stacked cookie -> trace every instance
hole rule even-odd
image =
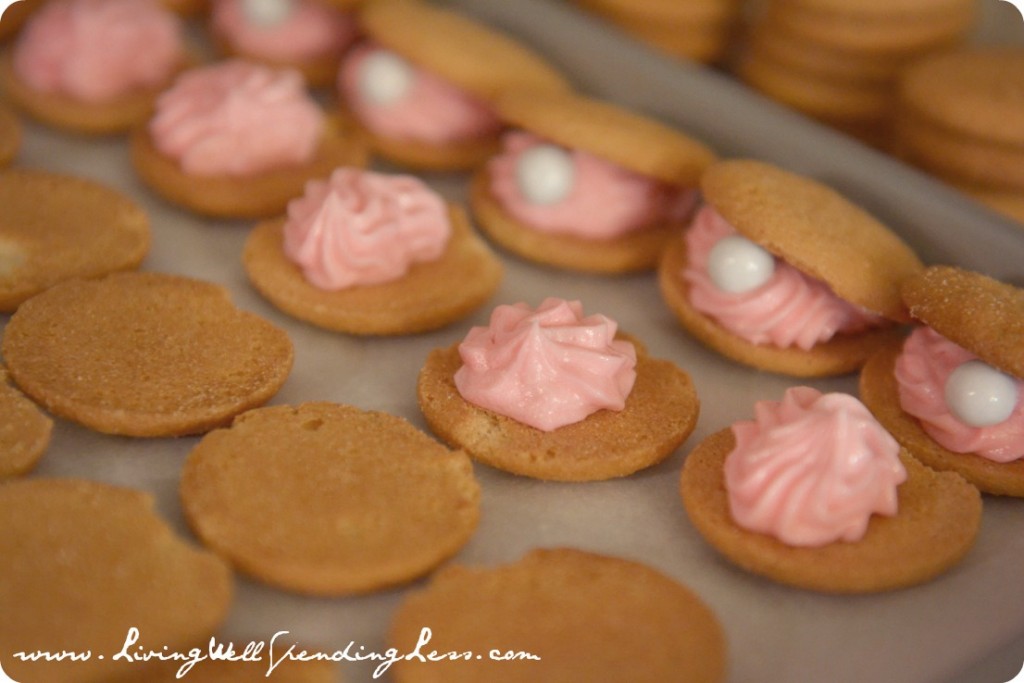
[[[909,162],[925,169],[998,211],[1024,222],[1024,119],[1020,115],[1024,102],[1024,47],[966,49],[923,59],[909,67],[901,77],[896,101],[894,151]]]
[[[897,76],[905,65],[921,57],[959,44],[974,24],[977,0],[770,0],[750,27],[749,40],[736,68],[741,79],[771,97],[873,144],[884,144]]]

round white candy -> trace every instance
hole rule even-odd
[[[739,235],[731,235],[719,240],[710,251],[708,258],[708,273],[715,286],[722,291],[735,294],[751,291],[765,284],[772,276],[775,265],[774,256],[753,242]]]
[[[361,67],[359,79],[360,94],[364,100],[374,104],[384,106],[393,104],[401,100],[408,94],[414,79],[414,71],[406,61],[394,53],[386,50],[377,50],[367,56]]]
[[[521,154],[516,167],[516,179],[520,192],[529,203],[537,205],[552,205],[561,201],[571,192],[575,179],[575,168],[571,155],[565,150],[555,145],[541,144],[526,150]]]
[[[962,422],[972,427],[984,427],[998,424],[1009,418],[1015,409],[1019,397],[1016,382],[1009,376],[979,360],[971,360],[957,367],[947,379],[944,390],[946,404],[952,414]]]
[[[251,24],[261,27],[271,27],[284,22],[290,17],[294,9],[294,0],[243,0],[242,7],[245,19]]]

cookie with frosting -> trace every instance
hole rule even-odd
[[[834,190],[820,182],[759,161],[730,159],[710,166],[700,180],[705,202],[682,237],[671,241],[658,267],[661,296],[688,332],[705,345],[735,361],[777,373],[806,377],[844,374],[855,371],[885,342],[899,336],[899,323],[909,320],[899,292],[902,282],[924,268],[914,251],[886,226]]]
[[[1024,353],[1019,342],[1024,334],[1024,290],[978,273],[951,266],[932,266],[906,283],[903,296],[917,325],[905,341],[894,342],[874,355],[861,371],[860,395],[878,418],[915,457],[933,469],[957,472],[985,493],[1024,497]]]

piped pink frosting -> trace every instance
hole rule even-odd
[[[469,402],[544,431],[550,431],[582,420],[601,409],[622,410],[636,378],[636,350],[630,342],[614,339],[618,324],[603,315],[583,316],[581,303],[552,297],[544,300],[535,311],[525,304],[498,306],[492,313],[488,327],[473,327],[458,348],[463,364],[453,378],[461,396]]]
[[[149,125],[149,131],[155,146],[160,152],[178,162],[187,174],[243,176],[274,169],[302,165],[313,157],[319,144],[324,124],[324,114],[306,91],[300,74],[293,70],[277,70],[239,60],[231,60],[185,72],[156,102],[156,111]]]
[[[306,279],[316,287],[327,290],[336,290],[358,285],[373,285],[397,279],[404,275],[414,263],[435,260],[442,254],[452,232],[447,207],[443,199],[418,179],[407,175],[391,176],[348,168],[339,168],[326,180],[314,180],[307,183],[304,195],[289,202],[284,230],[284,250],[286,255],[301,268]]]
[[[23,29],[13,50],[13,68],[18,78],[35,91],[63,95],[87,103],[105,102],[132,92],[162,85],[181,64],[184,56],[181,21],[155,0],[54,0],[38,10]]]
[[[711,205],[705,205],[697,213],[685,236],[688,262],[682,274],[689,287],[689,301],[696,310],[712,318],[725,329],[754,344],[772,345],[781,348],[795,346],[805,351],[842,333],[854,333],[885,324],[884,319],[839,298],[825,283],[807,276],[795,268],[777,258],[772,276],[761,286],[748,292],[730,293],[717,288],[708,272],[708,260],[711,250],[720,239],[738,233]]]
[[[523,131],[511,131],[503,135],[503,151],[488,162],[491,192],[508,214],[521,223],[541,232],[569,234],[592,239],[611,239],[642,228],[668,223],[681,223],[688,218],[697,202],[698,194],[695,188],[680,189],[672,187],[581,150],[568,150],[574,169],[574,181],[571,189],[563,200],[550,204],[532,204],[524,195],[517,179],[517,169],[522,155],[527,151],[546,142],[533,134]]]
[[[780,402],[762,401],[755,403],[755,420],[738,422],[731,427],[737,443],[726,459],[724,470],[730,513],[738,525],[749,530],[770,535],[789,545],[815,547],[838,541],[857,541],[863,537],[872,514],[894,516],[897,512],[897,488],[908,476],[898,456],[899,446],[855,397],[840,393],[824,394],[810,387],[794,387],[787,390]]]
[[[340,57],[346,47],[354,41],[358,32],[357,22],[352,14],[343,12],[321,1],[309,0],[294,0],[294,6],[287,18],[280,23],[266,26],[256,25],[248,19],[243,6],[245,0],[217,0],[212,9],[211,20],[216,31],[226,37],[236,49],[247,54],[256,55],[275,60],[296,62],[333,56]]]
[[[484,138],[495,134],[503,128],[500,120],[486,104],[438,76],[410,64],[414,75],[409,91],[400,100],[386,104],[378,104],[365,97],[360,84],[363,65],[369,56],[385,49],[370,42],[353,48],[343,60],[337,84],[341,96],[360,122],[375,134],[392,139],[417,141],[432,144],[442,144]]]
[[[1000,463],[1011,462],[1024,456],[1024,401],[1019,401],[1009,418],[993,426],[976,427],[965,424],[951,413],[945,398],[945,387],[950,374],[964,363],[978,357],[928,327],[923,326],[914,330],[904,343],[902,352],[897,359],[894,372],[897,380],[900,403],[904,411],[918,419],[923,429],[932,439],[945,448],[956,453],[972,453]],[[1017,379],[1018,396],[1024,396],[1024,381]]]

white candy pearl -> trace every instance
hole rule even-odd
[[[944,390],[946,403],[952,414],[965,424],[975,427],[984,427],[999,424],[1011,416],[1019,399],[1016,383],[1011,377],[979,360],[971,360],[957,367],[947,379]]]
[[[572,158],[566,150],[553,145],[541,144],[524,151],[519,158],[516,168],[516,180],[521,193],[528,202],[535,205],[553,205],[563,200],[571,192],[575,179],[575,168]]]
[[[243,0],[242,7],[245,18],[250,24],[261,27],[271,27],[282,23],[290,17],[294,9],[294,0]]]
[[[735,294],[751,291],[765,284],[771,277],[774,271],[775,264],[773,256],[755,243],[739,235],[732,235],[721,239],[714,245],[709,254],[707,267],[710,278],[718,289],[725,292]]]
[[[360,95],[367,101],[373,104],[385,106],[393,104],[401,100],[408,94],[414,79],[413,69],[405,60],[390,51],[378,50],[368,55],[362,65],[359,80]]]

